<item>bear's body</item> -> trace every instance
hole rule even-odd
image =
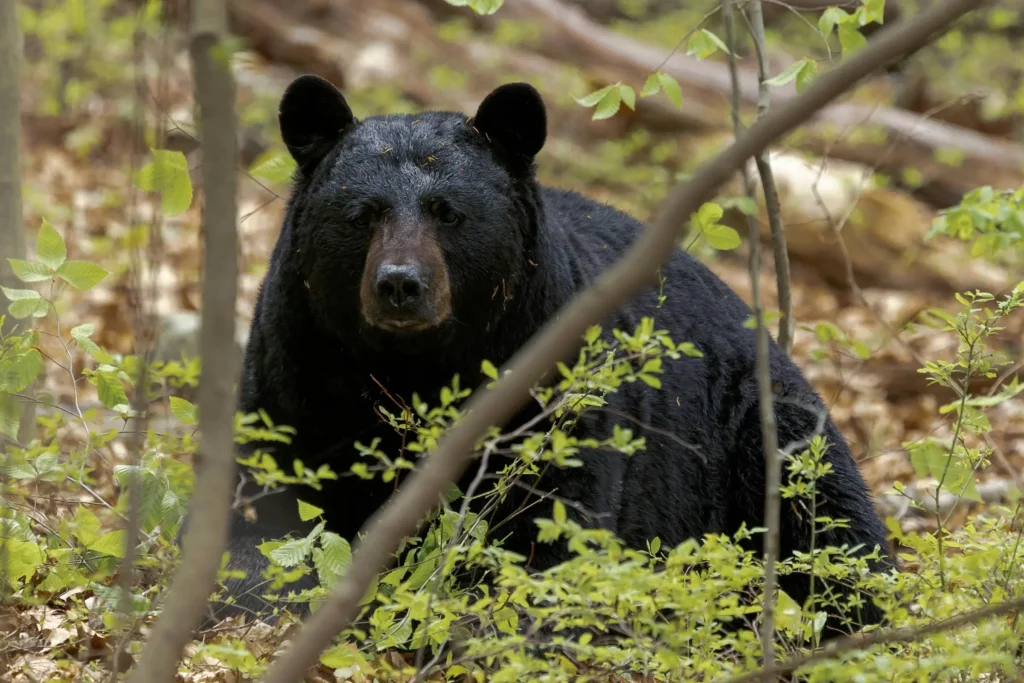
[[[263,563],[254,545],[299,529],[295,495],[324,509],[329,528],[350,539],[394,490],[394,485],[346,475],[357,454],[354,444],[379,440],[379,449],[393,457],[401,452],[401,437],[376,415],[378,405],[394,410],[394,400],[410,401],[413,391],[432,405],[457,372],[464,387],[479,387],[483,358],[500,367],[558,310],[623,254],[644,227],[638,220],[577,194],[537,185],[531,164],[544,139],[543,104],[529,86],[503,86],[485,100],[472,121],[457,113],[378,117],[355,123],[340,94],[320,78],[303,77],[290,87],[280,107],[283,137],[301,166],[284,224],[258,299],[243,368],[239,408],[249,413],[263,408],[275,422],[297,429],[292,445],[257,444],[274,451],[285,470],[296,456],[312,469],[326,462],[342,477],[319,492],[309,488],[259,499],[255,524],[236,516],[229,550],[253,578],[232,584],[232,592],[243,608],[257,608],[260,600],[250,591]],[[665,548],[704,534],[762,525],[764,472],[755,369],[755,334],[743,325],[751,313],[743,301],[705,266],[680,249],[662,267],[663,288],[643,293],[602,323],[606,335],[616,328],[632,333],[645,315],[678,342],[692,342],[704,355],[664,361],[660,391],[637,381],[608,396],[609,408],[586,413],[577,433],[603,439],[617,423],[646,438],[646,449],[630,457],[612,451],[584,451],[580,468],[552,468],[536,489],[550,490],[594,513],[586,523],[611,528],[631,546],[640,547],[657,535]],[[821,480],[818,513],[850,520],[849,528],[824,533],[816,543],[886,547],[885,532],[846,443],[830,418],[823,421],[833,473]],[[826,409],[793,362],[772,343],[771,364],[780,445],[809,439]],[[531,557],[530,566],[541,570],[569,557],[562,544],[536,544],[535,516],[549,516],[550,507],[538,505],[501,528],[506,547]],[[808,525],[783,504],[781,553],[809,547]],[[806,583],[784,576],[783,586],[797,601],[806,597]],[[507,427],[512,428],[536,414],[536,405],[525,407]],[[870,606],[861,621],[876,618]]]

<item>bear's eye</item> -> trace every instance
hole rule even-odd
[[[438,201],[433,203],[430,208],[432,213],[436,216],[441,223],[445,225],[455,225],[460,221],[461,217],[458,213],[451,208],[447,203]]]
[[[361,229],[367,228],[370,226],[371,218],[370,214],[367,212],[363,212],[354,217],[352,221],[353,225]]]

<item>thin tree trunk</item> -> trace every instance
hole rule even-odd
[[[239,369],[235,355],[235,308],[238,280],[236,215],[236,146],[235,87],[230,68],[230,58],[223,41],[227,36],[227,14],[224,0],[193,0],[191,49],[197,101],[200,109],[200,134],[205,203],[203,213],[204,256],[203,261],[203,296],[200,350],[203,370],[199,388],[200,470],[190,510],[191,523],[183,541],[183,559],[166,598],[164,611],[149,637],[139,665],[129,680],[133,683],[168,683],[175,678],[178,660],[213,591],[229,530],[234,468],[233,434],[236,384]]]
[[[23,289],[24,285],[13,274],[8,258],[24,259],[26,253],[21,200],[20,149],[21,126],[20,117],[20,82],[22,42],[18,26],[15,0],[0,0],[0,286]],[[18,441],[28,443],[31,439],[35,421],[34,402],[23,402]],[[1,333],[6,336],[19,322],[7,315]],[[23,393],[31,395],[31,387]]]
[[[763,547],[765,578],[763,594],[763,608],[761,622],[762,656],[765,667],[774,663],[775,614],[775,591],[777,587],[776,561],[778,557],[780,514],[780,459],[778,449],[778,439],[774,415],[769,358],[769,336],[764,318],[760,284],[761,257],[760,252],[760,224],[757,216],[747,216],[748,227],[749,269],[752,297],[751,305],[756,325],[756,371],[761,429],[765,467],[764,534]],[[735,137],[740,139],[744,131],[740,116],[741,102],[737,62],[735,55],[737,46],[733,0],[723,0],[722,4],[729,50],[728,64],[732,80],[732,114]],[[745,162],[741,171],[745,193],[755,201],[755,185],[748,166]],[[759,107],[759,119],[768,111]],[[766,153],[762,151],[754,158],[759,159]]]

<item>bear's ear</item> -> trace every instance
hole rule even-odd
[[[471,123],[493,143],[499,145],[503,152],[530,162],[542,148],[546,138],[546,112],[542,97],[534,87],[526,83],[509,83],[498,87],[483,99]]]
[[[333,147],[345,131],[357,121],[341,92],[327,80],[315,75],[304,75],[295,79],[286,89],[279,106],[279,123],[283,141],[303,173],[311,172]]]

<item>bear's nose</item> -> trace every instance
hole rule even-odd
[[[417,305],[421,299],[426,286],[421,269],[415,265],[394,265],[388,264],[380,267],[378,271],[375,286],[378,299],[384,307],[403,312],[411,312]]]

